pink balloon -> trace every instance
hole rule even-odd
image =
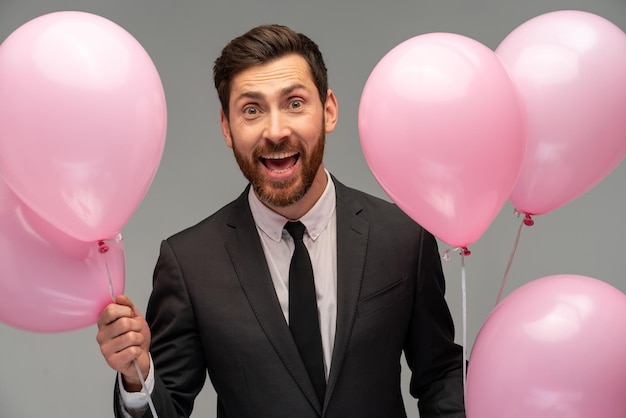
[[[49,333],[70,331],[95,324],[102,310],[111,300],[108,276],[110,274],[113,291],[116,295],[123,292],[125,281],[125,263],[123,245],[121,239],[106,240],[109,251],[101,254],[99,244],[80,241],[68,236],[45,222],[23,204],[4,182],[0,180],[0,277],[0,322],[12,327],[28,331]]]
[[[414,37],[396,46],[381,59],[368,78],[361,97],[358,122],[362,148],[370,168],[383,189],[400,208],[434,235],[450,245],[465,247],[478,239],[494,219],[508,198],[519,172],[525,145],[523,116],[516,92],[506,71],[493,51],[480,43],[464,36],[447,33],[432,33]]]
[[[496,51],[509,71],[519,91],[528,118],[528,149],[519,178],[510,197],[511,202],[519,211],[531,214],[544,214],[562,206],[580,196],[601,181],[620,163],[626,153],[626,88],[626,34],[608,20],[587,12],[567,10],[548,13],[529,20],[510,33],[498,47]]]
[[[468,418],[623,418],[626,414],[626,355],[626,296],[619,290],[602,281],[585,276],[564,274],[546,277],[530,282],[515,290],[498,305],[489,316],[480,331],[472,350],[468,368],[466,408]]]
[[[164,92],[156,68],[145,50],[128,32],[107,19],[85,12],[54,12],[31,20],[14,31],[0,46],[0,172],[13,191],[34,211],[52,225],[78,240],[93,241],[112,236],[119,231],[139,205],[154,177],[163,152],[166,130],[166,109]]]

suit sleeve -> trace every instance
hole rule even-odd
[[[204,384],[206,377],[206,368],[202,346],[198,333],[193,307],[189,298],[182,269],[179,265],[174,251],[166,240],[161,245],[161,251],[154,271],[153,290],[147,307],[146,318],[151,330],[152,337],[150,350],[155,368],[155,385],[152,398],[157,414],[161,417],[190,417],[194,401]],[[123,417],[119,403],[119,394],[115,395],[115,415],[119,418]],[[153,417],[149,409],[143,416],[144,418]]]
[[[454,324],[445,297],[445,282],[436,240],[430,233],[422,229],[422,235],[418,261],[418,274],[415,290],[412,323],[405,347],[405,356],[412,371],[410,394],[419,399],[418,406],[421,418],[465,418],[464,406],[463,367],[463,348],[454,343]]]

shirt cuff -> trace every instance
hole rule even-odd
[[[143,390],[138,392],[129,392],[125,390],[122,380],[122,376],[118,372],[118,385],[122,403],[125,409],[132,414],[143,413],[148,408],[148,400],[147,396]],[[155,380],[154,373],[154,366],[151,355],[150,358],[150,369],[145,381],[145,386],[149,394],[151,395],[154,389]]]

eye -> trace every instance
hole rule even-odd
[[[254,116],[258,115],[259,111],[259,109],[255,106],[247,106],[243,108],[243,112],[245,116]]]
[[[300,109],[304,104],[303,100],[299,99],[293,99],[289,104],[290,108],[293,109]]]

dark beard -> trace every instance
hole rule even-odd
[[[234,156],[243,174],[249,181],[260,200],[269,206],[280,207],[286,207],[294,204],[304,197],[312,185],[323,158],[325,143],[325,133],[322,131],[315,146],[310,155],[306,153],[300,143],[281,142],[275,145],[270,145],[257,149],[253,154],[252,160],[247,159],[238,150],[236,146],[236,138],[232,138]],[[268,181],[263,175],[260,167],[259,156],[269,152],[279,152],[294,149],[299,152],[299,159],[302,165],[302,175],[286,181]]]

